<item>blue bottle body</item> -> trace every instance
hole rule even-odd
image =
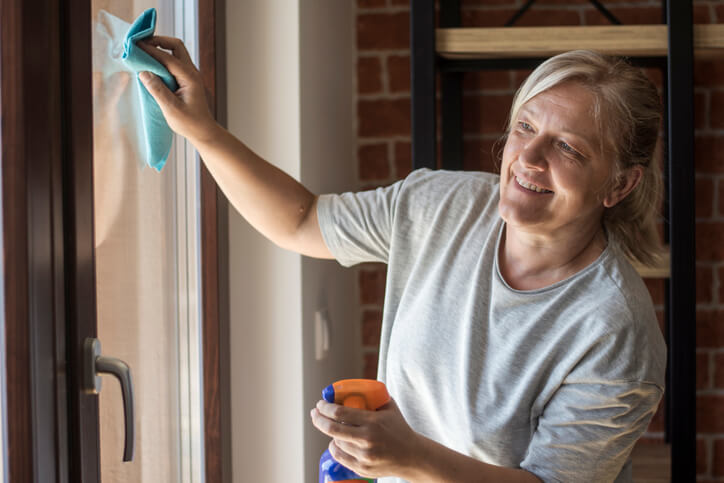
[[[349,481],[360,481],[372,483],[376,482],[376,480],[362,477],[340,464],[333,458],[328,450],[326,450],[320,459],[319,470],[319,483],[323,483]]]

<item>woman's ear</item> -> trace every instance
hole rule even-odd
[[[639,183],[643,177],[644,166],[636,165],[626,170],[619,178],[618,182],[608,195],[604,198],[603,203],[606,208],[610,208],[616,205],[628,195]]]

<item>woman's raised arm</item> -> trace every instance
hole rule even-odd
[[[194,65],[182,41],[174,38],[157,36],[138,43],[142,48],[167,68],[180,85],[175,94],[169,90],[160,79],[150,73],[142,73],[139,77],[150,93],[158,103],[171,129],[185,137],[196,147],[210,172],[233,206],[260,233],[279,246],[306,255],[319,258],[333,258],[322,237],[316,211],[317,197],[297,181],[256,154],[215,121],[209,110],[201,75]],[[172,51],[167,53],[157,47]]]

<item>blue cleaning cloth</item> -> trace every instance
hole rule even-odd
[[[178,85],[174,77],[169,73],[167,69],[142,49],[136,45],[136,41],[153,36],[156,25],[156,8],[150,8],[142,13],[133,23],[126,34],[122,57],[124,64],[137,74],[143,71],[148,71],[160,77],[166,86],[173,92],[178,89]],[[172,145],[173,133],[166,121],[160,108],[155,100],[142,84],[140,79],[136,78],[140,93],[142,122],[146,141],[146,163],[153,168],[160,172],[167,160]]]

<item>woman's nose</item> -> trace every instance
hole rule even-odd
[[[525,146],[519,156],[520,161],[527,167],[534,170],[543,170],[547,162],[546,157],[547,148],[545,140],[542,137],[538,136],[529,141]]]

